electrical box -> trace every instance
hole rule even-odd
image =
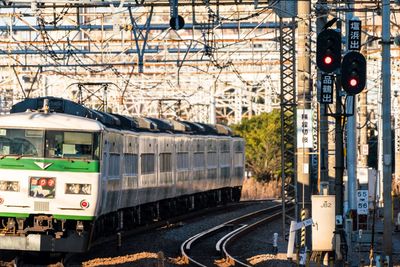
[[[334,243],[335,219],[335,195],[312,195],[311,199],[312,203],[312,217],[313,221],[312,230],[312,251],[332,251]]]

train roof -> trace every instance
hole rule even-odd
[[[55,113],[48,114],[39,112],[32,112],[28,111],[28,112],[9,114],[0,116],[0,127],[11,128],[21,128],[22,125],[24,128],[37,129],[41,129],[45,128],[61,130],[67,130],[90,131],[100,131],[104,129],[104,125],[98,121],[82,117],[75,116],[67,114],[63,114]]]
[[[48,106],[48,112],[53,113],[62,113],[71,115],[77,117],[81,117],[93,120],[99,122],[107,127],[125,130],[140,132],[144,131],[155,132],[180,133],[200,135],[221,135],[232,136],[232,132],[229,127],[221,125],[212,125],[208,124],[183,121],[179,121],[154,118],[131,117],[124,115],[109,113],[91,109],[67,99],[48,96],[44,97],[34,98],[28,98],[12,106],[11,113],[22,113],[30,110],[41,111],[44,107],[45,101]],[[73,124],[76,130],[79,125]],[[35,114],[39,114],[37,111]]]

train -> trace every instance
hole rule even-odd
[[[240,200],[241,187],[244,176],[245,144],[244,139],[233,135],[231,129],[226,126],[156,118],[134,117],[95,110],[67,99],[47,96],[26,99],[12,106],[10,113],[0,116],[0,250],[9,250],[45,252],[86,252],[99,237],[132,230],[141,225],[179,215],[194,210]]]

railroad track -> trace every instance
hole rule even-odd
[[[100,248],[105,246],[117,252],[113,255],[119,255],[121,251],[119,251],[121,244],[123,245],[130,242],[129,240],[136,235],[155,231],[155,229],[180,227],[185,224],[186,221],[192,221],[205,216],[214,216],[206,214],[215,214],[224,213],[258,203],[259,201],[243,201],[245,202],[231,203],[226,205],[203,209],[182,215],[167,219],[169,220],[158,221],[148,225],[139,226],[134,230],[124,232],[119,235],[117,233],[103,238],[99,240],[93,245],[94,251]],[[6,252],[0,252],[0,266],[46,266],[50,263],[44,259],[47,257],[41,257],[40,258],[39,253],[31,253],[28,255],[23,255],[23,252],[12,251]],[[66,253],[57,261],[52,261],[50,265],[55,267],[67,266],[77,266],[82,258],[70,253]],[[88,261],[99,256],[92,251],[89,251],[84,257]],[[32,255],[34,256],[37,254],[34,260],[32,260]],[[39,262],[41,258],[43,259],[43,262]],[[129,254],[131,252],[125,252],[125,254]],[[16,256],[11,256],[12,254]]]
[[[241,237],[263,224],[279,219],[282,213],[280,204],[271,207],[262,209],[242,216],[238,218],[231,220],[199,233],[187,239],[181,246],[181,253],[186,262],[196,266],[200,266],[204,267],[216,265],[217,263],[226,262],[236,266],[251,266],[237,259],[229,253],[228,248]]]

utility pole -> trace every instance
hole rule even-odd
[[[383,247],[384,256],[389,259],[389,266],[393,266],[392,259],[392,201],[391,197],[392,187],[392,156],[391,119],[391,70],[390,47],[390,0],[383,0],[382,3],[382,132],[383,142],[383,186],[384,208],[384,224]]]
[[[298,1],[298,15],[303,19],[298,26],[298,49],[299,53],[298,58],[298,80],[297,84],[298,94],[297,96],[298,110],[304,110],[311,109],[311,82],[310,78],[311,70],[310,52],[311,46],[310,34],[311,28],[311,21],[310,17],[311,9],[311,1]],[[298,202],[299,206],[297,210],[301,210],[299,221],[302,221],[306,219],[310,216],[311,187],[310,182],[310,148],[297,146],[297,152]],[[301,230],[300,246],[301,246],[302,253],[307,253],[307,248],[309,248],[310,240],[306,240],[312,235],[306,233],[306,229],[304,226]],[[312,140],[308,140],[308,142],[302,142],[305,143],[312,144]]]

